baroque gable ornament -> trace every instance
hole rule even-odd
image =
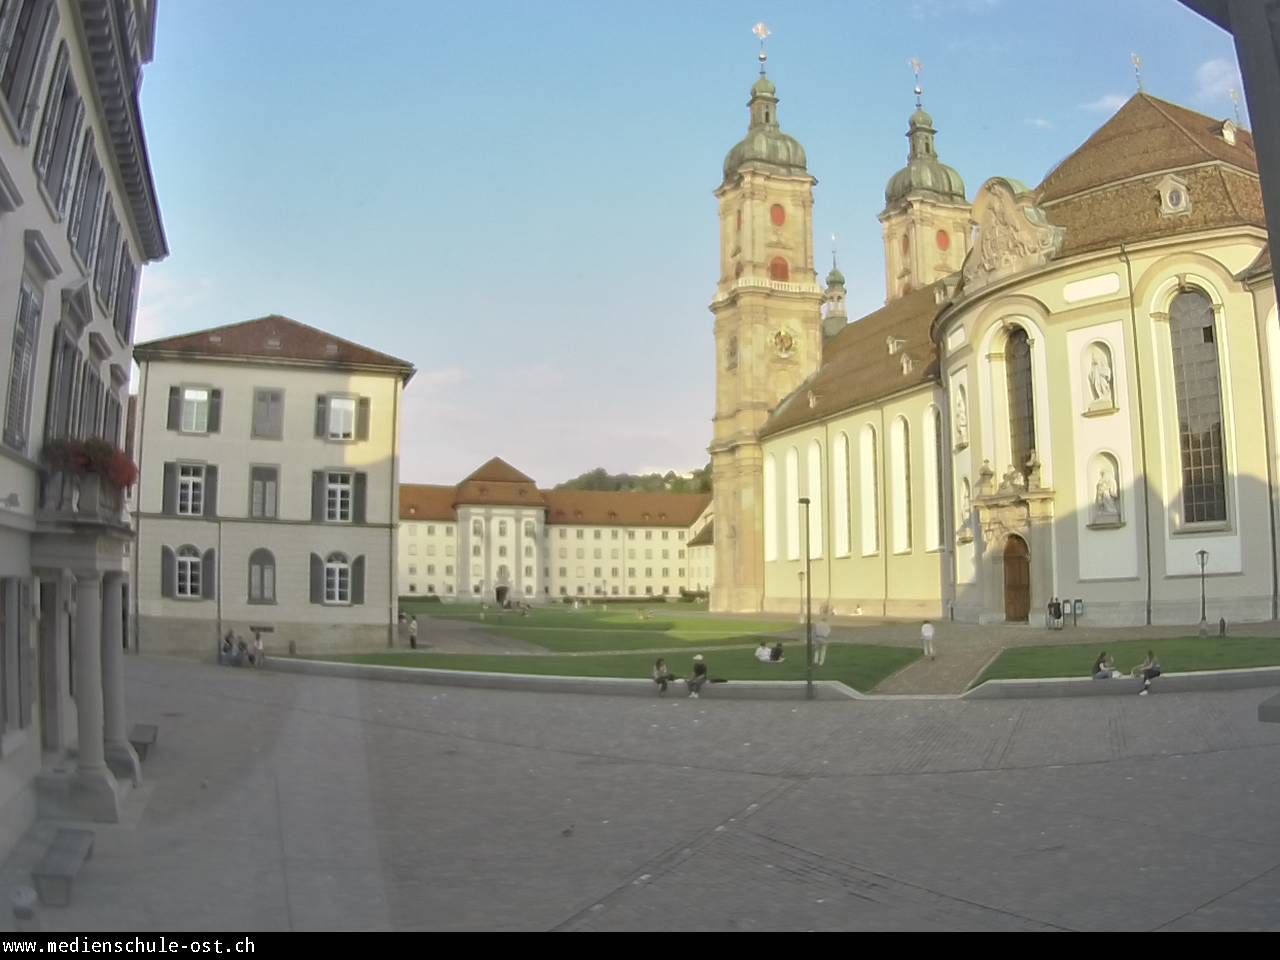
[[[1024,189],[1019,189],[1003,178],[995,178],[984,184],[974,204],[973,217],[975,228],[973,247],[962,269],[965,291],[971,292],[1003,278],[1045,265],[1060,252],[1065,234],[1065,229],[1049,223],[1044,213],[1034,202],[1034,194]]]

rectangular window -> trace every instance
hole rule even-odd
[[[630,540],[634,540],[636,531],[632,530],[627,530],[627,538]]]
[[[602,567],[594,567],[593,570],[593,576],[598,577],[602,576]]]
[[[568,553],[568,549],[565,547],[560,547],[558,552],[560,559],[567,559]]]
[[[652,540],[653,531],[649,530],[645,530],[645,540]]]
[[[526,565],[524,568],[524,575],[527,577],[532,577],[534,574],[534,568],[530,565]]]
[[[451,565],[446,565],[445,572],[446,576],[453,576],[454,572],[454,567]]]
[[[329,397],[328,402],[328,419],[327,438],[333,440],[351,440],[355,438],[356,416],[356,399],[349,397]]]
[[[119,253],[120,231],[119,222],[112,208],[111,196],[108,192],[105,204],[106,214],[103,219],[98,242],[98,254],[94,274],[94,287],[100,301],[106,308],[106,312],[109,317],[114,309],[115,286],[118,276],[116,259]]]
[[[681,567],[678,571],[678,575],[680,578],[684,578],[685,574],[685,569]]]
[[[427,525],[426,530],[426,534],[429,536],[435,536],[435,529],[434,525]],[[415,532],[416,530],[416,524],[415,526]]]
[[[637,591],[636,590],[636,586],[632,585],[628,587],[628,595],[635,596]]]
[[[611,570],[611,576],[616,577],[619,575],[619,568],[613,567]]]
[[[272,603],[276,601],[275,590],[275,568],[273,564],[251,560],[250,567],[250,577],[249,598],[250,602],[267,603]]]
[[[178,481],[177,514],[189,516],[202,516],[204,512],[203,494],[205,467],[201,465],[180,464],[179,469]]]
[[[662,549],[662,559],[669,559],[669,549]]]
[[[667,579],[670,575],[669,572],[669,568],[662,568],[662,577]]]
[[[45,103],[44,113],[36,149],[36,171],[59,217],[66,213],[70,191],[73,155],[83,119],[84,106],[70,72],[67,47],[63,44],[59,49]],[[84,143],[91,154],[93,146],[92,132],[85,134]]]
[[[455,546],[451,543],[445,545],[445,556],[455,556]]]
[[[580,540],[584,539],[585,531],[580,529],[576,531],[576,537]]]
[[[633,578],[636,576],[636,568],[628,568],[627,573],[628,577]]]
[[[417,569],[418,569],[416,565],[410,564],[408,567],[408,571],[411,576],[415,576],[417,573]]]
[[[665,540],[669,539],[669,531],[663,529],[662,534],[662,539]]]
[[[503,537],[507,536],[508,530],[507,523],[504,519],[499,522],[499,536]]]
[[[200,556],[194,554],[194,550],[191,555],[178,555],[177,562],[176,596],[185,599],[197,599],[202,597],[202,561]]]
[[[9,30],[7,49],[0,48],[3,66],[0,70],[0,90],[20,128],[24,127],[30,89],[36,80],[45,44],[46,22],[53,13],[50,0],[16,0],[17,10],[12,10],[12,3],[0,3],[0,13],[5,14],[2,25]]]
[[[565,539],[567,536],[567,531],[563,528],[559,530],[559,535],[560,539]]]
[[[94,149],[91,133],[86,135],[85,145],[82,151],[76,189],[71,208],[68,233],[74,251],[86,269],[93,269],[99,216],[102,211],[105,176]]]
[[[434,575],[436,571],[436,568],[434,564],[428,564],[426,568],[426,573],[429,575]]]
[[[598,540],[602,538],[602,531],[597,528],[594,532],[594,539]]]
[[[259,519],[277,519],[278,468],[266,466],[252,466],[251,471],[251,491],[250,516]]]
[[[24,278],[20,286],[16,320],[14,328],[12,357],[4,417],[3,440],[8,447],[25,452],[27,446],[34,364],[39,335],[41,300],[37,289]]]
[[[352,518],[352,498],[353,474],[348,472],[326,472],[326,520],[330,522],[350,522]]]
[[[603,551],[599,548],[594,549],[594,559],[601,559],[603,555]]]
[[[478,545],[474,545],[472,551],[472,557],[481,557],[481,547]]]
[[[347,604],[351,603],[350,578],[350,567],[345,561],[331,561],[325,564],[325,603],[336,604]]]
[[[686,539],[686,535],[685,531],[678,531],[678,539],[682,541]]]
[[[683,549],[679,550],[678,551],[678,559],[684,559],[685,557],[685,552]]]
[[[454,529],[452,525],[447,525],[445,528],[445,537],[454,537]]]
[[[210,392],[207,388],[185,387],[181,393],[181,417],[179,427],[181,433],[207,433],[210,401]]]
[[[650,579],[653,575],[653,568],[645,568],[645,577]]]
[[[122,340],[127,343],[131,341],[132,325],[137,283],[137,270],[132,260],[128,243],[121,244],[120,252],[113,325]]]
[[[562,578],[567,577],[568,573],[567,572],[567,568],[563,566],[559,568],[559,576]]]
[[[429,556],[434,556],[436,553],[436,545],[431,543],[426,544],[426,554]]]
[[[283,392],[276,389],[256,389],[254,396],[252,431],[251,435],[255,438],[279,440],[283,435]]]

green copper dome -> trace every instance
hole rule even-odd
[[[837,267],[833,266],[826,279],[826,283],[828,287],[839,285],[844,286],[846,282],[843,274],[839,271]]]
[[[763,72],[753,86],[751,99],[748,105],[751,113],[750,125],[746,137],[729,151],[724,162],[724,178],[726,182],[735,178],[744,167],[751,166],[775,173],[794,175],[807,175],[807,159],[804,149],[795,138],[782,132],[778,122],[776,88]]]
[[[935,129],[930,115],[920,107],[911,115],[908,135],[911,145],[907,166],[896,173],[889,181],[885,192],[886,206],[891,206],[909,196],[922,194],[945,201],[966,203],[965,185],[959,173],[939,160],[934,144]]]

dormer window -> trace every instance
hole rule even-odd
[[[1222,125],[1220,132],[1223,140],[1229,145],[1234,146],[1237,141],[1237,132],[1238,128],[1234,121],[1230,120],[1226,120]]]
[[[1161,215],[1166,216],[1180,216],[1189,214],[1191,210],[1191,200],[1186,181],[1180,177],[1169,175],[1162,180],[1158,187],[1161,205]]]

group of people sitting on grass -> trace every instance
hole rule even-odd
[[[1144,661],[1134,668],[1130,674],[1134,679],[1143,679],[1143,685],[1138,695],[1147,695],[1150,689],[1152,679],[1161,676],[1162,669],[1153,651],[1149,650]],[[1094,679],[1106,679],[1119,678],[1124,675],[1115,668],[1114,661],[1107,652],[1103,651],[1094,662],[1091,674]]]
[[[755,659],[762,663],[781,663],[785,660],[783,645],[779,639],[771,649],[767,644],[767,640],[761,639],[757,648],[754,653]]]

